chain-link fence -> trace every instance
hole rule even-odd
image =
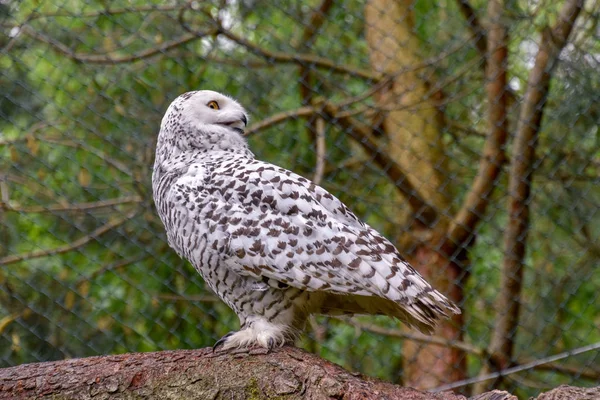
[[[167,106],[179,93],[200,88],[216,90],[235,97],[252,113],[248,139],[258,157],[309,177],[342,199],[359,216],[391,239],[430,282],[460,305],[463,315],[441,325],[433,336],[420,335],[385,317],[313,318],[298,344],[351,370],[424,389],[451,387],[468,393],[501,386],[525,395],[563,383],[586,385],[600,381],[600,308],[598,263],[600,259],[600,37],[598,1],[475,1],[453,0],[292,1],[226,0],[179,2],[50,0],[45,2],[0,0],[0,366],[103,354],[209,346],[239,324],[234,314],[204,285],[200,276],[169,249],[151,197],[150,178],[159,123]]]

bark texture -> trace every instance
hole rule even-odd
[[[436,211],[437,220],[428,223],[420,216],[423,210],[414,208],[410,211],[416,216],[415,223],[409,228],[413,234],[411,238],[405,236],[399,246],[413,266],[422,273],[431,284],[457,304],[461,304],[463,297],[462,281],[464,274],[459,264],[464,258],[464,254],[457,252],[454,245],[444,240],[449,222],[450,203],[448,190],[443,172],[448,170],[442,141],[441,126],[436,99],[426,81],[427,69],[414,69],[423,63],[419,41],[414,33],[413,0],[371,0],[365,4],[365,36],[369,47],[370,63],[374,70],[395,78],[387,89],[379,92],[376,97],[378,107],[384,112],[383,126],[388,140],[388,154],[398,164],[411,185]],[[433,387],[465,378],[466,356],[460,349],[439,347],[408,342],[403,347],[405,384],[419,388]],[[463,315],[454,315],[451,321],[442,321],[436,329],[435,334],[450,340],[462,340]],[[399,211],[397,223],[405,223],[406,216]],[[439,245],[445,242],[451,246]],[[410,201],[411,193],[406,196]]]
[[[575,387],[564,385],[562,385],[548,392],[544,393],[537,397],[537,400],[571,400],[575,399],[580,400],[596,400],[600,399],[600,387],[589,388],[585,388]]]
[[[186,350],[128,354],[21,365],[16,367],[0,369],[0,399],[181,399],[372,399],[467,400],[462,396],[450,392],[426,393],[350,373],[338,366],[297,348],[285,347],[266,354],[213,354],[211,349]],[[538,397],[542,400],[577,398],[586,399],[600,399],[600,388],[581,388],[562,386]],[[474,397],[470,400],[517,400],[514,396],[502,391],[495,390]]]
[[[429,394],[352,374],[338,366],[297,348],[285,347],[266,354],[213,354],[211,349],[187,350],[128,354],[22,365],[0,370],[0,399],[162,399],[346,399],[439,399],[456,400],[465,398],[450,392]]]

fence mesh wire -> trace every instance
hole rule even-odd
[[[193,268],[170,251],[152,201],[150,181],[158,125],[168,104],[180,93],[200,88],[216,90],[237,98],[252,114],[247,137],[256,156],[311,178],[343,200],[359,216],[387,236],[427,278],[459,304],[464,315],[444,324],[432,337],[423,337],[384,317],[342,319],[313,317],[298,345],[356,371],[395,382],[431,389],[471,378],[483,383],[458,384],[457,390],[472,392],[504,386],[525,396],[562,383],[586,385],[600,381],[599,332],[600,188],[600,40],[598,1],[491,1],[373,0],[369,2],[224,0],[167,2],[50,0],[45,2],[0,0],[0,366],[103,354],[204,347],[238,326],[237,318],[206,286]],[[498,380],[487,375],[514,367],[524,367]]]

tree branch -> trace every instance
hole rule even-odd
[[[489,47],[490,41],[487,37],[488,34],[478,17],[476,11],[469,2],[468,0],[456,0],[460,10],[464,17],[471,31],[476,48],[480,55],[487,60],[487,55]],[[508,85],[505,89],[508,102],[512,105],[518,97],[515,91]],[[493,29],[493,22],[491,29]],[[486,66],[484,62],[484,67]]]
[[[244,135],[247,136],[254,134],[261,130],[266,129],[284,122],[290,119],[295,119],[312,115],[318,112],[316,108],[312,106],[305,106],[297,109],[293,110],[286,111],[275,114],[256,123],[251,126],[246,130]]]
[[[463,243],[469,242],[469,236],[474,235],[476,226],[484,216],[496,185],[496,181],[506,160],[504,148],[508,137],[508,128],[507,101],[508,35],[506,27],[503,22],[505,4],[503,0],[491,0],[488,4],[489,31],[487,35],[489,54],[486,64],[486,86],[489,121],[489,131],[480,160],[478,173],[461,208],[452,222],[449,234],[447,238],[451,245],[463,247]],[[479,376],[486,376],[498,361],[494,356],[500,354],[490,345],[490,351],[494,354],[480,370]],[[474,393],[483,393],[487,381],[480,381],[474,387]]]
[[[375,399],[386,398],[391,400],[412,399],[460,400],[465,398],[450,392],[439,394],[429,394],[349,373],[338,366],[297,348],[285,347],[266,354],[222,353],[213,354],[211,349],[169,351],[86,358],[24,365],[0,370],[0,398],[23,399],[74,399],[101,398],[106,399],[129,398],[161,399],[166,398],[189,399],[275,398],[288,399]]]
[[[154,295],[152,299],[172,301],[191,302],[217,303],[221,302],[221,299],[214,295],[209,294],[205,295],[182,295],[161,293],[160,294]]]
[[[386,328],[373,324],[367,324],[354,320],[339,319],[362,330],[385,336],[392,337],[445,347],[455,348],[478,357],[484,362],[490,363],[491,359],[486,349],[476,346],[470,343],[456,340],[451,340],[438,336],[426,335],[418,332],[414,332],[390,328]],[[533,369],[537,370],[554,371],[566,375],[576,377],[580,377],[594,381],[600,381],[600,370],[580,365],[564,365],[555,361],[540,363],[540,359],[528,358],[521,358],[514,363],[517,365],[533,365]]]
[[[502,279],[496,306],[498,317],[491,341],[489,352],[504,360],[499,367],[504,368],[509,364],[513,349],[516,329],[518,325],[520,301],[526,242],[529,225],[529,208],[531,200],[531,185],[535,160],[535,151],[546,99],[553,70],[561,50],[565,45],[577,18],[583,6],[583,0],[567,0],[560,12],[556,26],[544,30],[535,62],[528,79],[528,85],[519,118],[516,136],[513,146],[510,170],[508,207],[509,219],[504,235],[504,260],[502,268]]]
[[[97,157],[111,166],[122,172],[128,176],[133,176],[133,172],[123,163],[109,156],[100,150],[89,145],[84,140],[77,141],[73,139],[63,139],[46,135],[34,135],[35,132],[43,128],[53,127],[51,124],[43,123],[38,123],[25,135],[12,139],[0,139],[0,146],[5,146],[14,144],[20,142],[39,141],[62,146],[74,148],[82,149]]]
[[[302,36],[300,45],[305,48],[309,48],[313,44],[316,37],[319,29],[323,24],[326,20],[326,17],[334,3],[334,0],[322,0],[322,1],[319,7],[313,11],[311,15],[310,20],[305,26]]]
[[[337,365],[295,347],[283,347],[274,350],[267,354],[261,351],[221,353],[213,353],[211,349],[184,350],[102,356],[22,365],[9,368],[0,369],[0,399],[83,399],[100,398],[105,399],[142,398],[150,400],[169,398],[175,398],[183,400],[204,399],[278,398],[283,399],[330,399],[365,400],[386,398],[392,400],[465,400],[465,396],[457,395],[449,391],[434,393],[421,392],[411,388],[406,388],[348,372]],[[554,398],[596,398],[600,393],[600,388],[581,388],[561,386],[546,394],[539,395],[538,400]],[[516,400],[515,396],[503,391],[495,390],[472,398],[470,400]]]
[[[76,282],[74,286],[77,287],[83,284],[88,283],[101,276],[107,272],[112,270],[119,269],[134,263],[139,262],[151,257],[149,254],[144,256],[138,256],[132,257],[105,265],[103,265],[98,269],[87,275],[80,277]]]
[[[116,64],[133,62],[149,58],[158,54],[162,54],[185,44],[217,33],[216,29],[209,29],[205,31],[185,34],[178,38],[164,43],[159,46],[146,49],[130,55],[122,55],[118,54],[121,50],[114,51],[108,54],[101,54],[103,55],[94,54],[78,53],[73,50],[64,44],[35,30],[28,26],[22,26],[21,32],[37,40],[49,45],[56,51],[75,61],[90,64]]]
[[[246,131],[246,136],[290,119],[309,116],[318,113],[325,115],[359,143],[390,179],[396,187],[406,198],[414,212],[418,221],[428,227],[437,220],[437,212],[420,194],[408,179],[406,175],[398,165],[372,136],[369,128],[347,114],[339,111],[340,105],[347,106],[353,103],[347,100],[336,104],[326,102],[320,103],[320,107],[308,106],[276,114],[252,126]],[[359,102],[363,95],[351,98]]]
[[[461,208],[450,225],[449,232],[446,239],[449,243],[448,248],[455,248],[469,242],[469,236],[473,234],[476,226],[484,215],[496,185],[496,180],[505,161],[504,148],[508,135],[507,95],[508,41],[507,30],[503,22],[503,1],[495,0],[488,4],[488,18],[490,22],[487,47],[490,51],[486,65],[486,86],[489,121],[489,131],[479,164],[478,172]]]
[[[475,46],[481,55],[484,56],[487,54],[487,43],[486,32],[481,25],[479,19],[475,10],[471,5],[468,0],[457,0],[457,3],[461,12],[463,15],[472,33],[475,42]]]
[[[108,222],[90,233],[78,239],[71,243],[53,249],[39,250],[27,253],[7,256],[0,258],[0,267],[22,261],[54,255],[61,254],[74,250],[83,246],[102,235],[126,222],[135,216],[138,211],[136,210],[129,213],[125,216]]]
[[[423,198],[419,192],[412,184],[403,170],[392,158],[389,153],[372,137],[371,130],[359,121],[351,117],[345,117],[339,118],[337,114],[336,109],[329,104],[324,104],[324,111],[336,124],[343,128],[345,133],[356,140],[388,177],[399,191],[403,194],[413,210],[415,215],[415,220],[426,226],[433,226],[437,220],[438,216],[437,210]]]
[[[323,112],[323,106],[326,102],[322,101],[317,104],[309,106],[303,106],[297,109],[285,111],[275,114],[254,124],[246,130],[244,135],[248,136],[255,133],[291,119],[296,119],[306,117]],[[356,96],[349,97],[331,106],[337,110],[336,118],[339,114],[341,109],[348,107],[356,103],[362,102],[384,87],[389,80],[389,78],[377,83],[363,93]]]
[[[323,0],[320,6],[312,12],[309,23],[306,24],[300,41],[293,47],[299,48],[303,51],[309,50],[316,39],[317,34],[320,28],[326,20],[326,17],[334,3],[334,0]],[[313,103],[313,99],[314,75],[311,68],[307,65],[301,65],[298,69],[298,79],[301,102],[303,106],[310,105]],[[315,121],[314,118],[309,118],[307,129],[309,135],[313,141],[318,140],[317,124],[323,124],[323,121],[319,122]],[[319,150],[318,143],[315,143],[317,152]]]
[[[584,378],[596,382],[600,382],[600,369],[587,366],[575,365],[566,365],[556,362],[542,364],[538,365],[533,369],[540,370],[551,371],[570,376]],[[525,360],[517,360],[516,365],[531,363],[537,361],[534,359],[527,359]]]
[[[443,347],[454,348],[479,357],[483,357],[486,353],[484,349],[463,341],[452,340],[439,336],[428,335],[417,332],[407,331],[398,329],[386,328],[372,324],[365,324],[354,320],[348,321],[344,321],[362,330],[385,336],[405,339],[421,343],[431,344]]]
[[[251,52],[272,62],[288,63],[301,65],[306,65],[329,69],[330,70],[362,78],[376,82],[384,78],[382,74],[372,72],[371,70],[367,70],[344,65],[338,62],[311,54],[305,53],[297,53],[293,54],[282,52],[268,50],[252,43],[219,25],[218,32],[229,39],[244,47]]]
[[[90,202],[67,204],[60,204],[26,207],[12,206],[8,204],[0,202],[0,208],[9,211],[24,213],[62,212],[83,212],[95,209],[113,207],[119,205],[133,203],[139,203],[143,201],[140,196],[127,196],[126,197]]]
[[[481,382],[492,380],[521,372],[539,368],[545,364],[550,364],[560,360],[600,349],[600,342],[595,343],[564,352],[551,356],[539,359],[533,360],[525,364],[517,365],[510,368],[506,368],[496,372],[482,376],[475,377],[429,389],[431,391],[435,392],[449,390],[475,384]]]

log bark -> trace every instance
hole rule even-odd
[[[146,399],[269,399],[372,399],[467,400],[462,396],[451,392],[427,393],[351,373],[332,363],[297,348],[285,347],[267,354],[229,353],[213,353],[211,349],[185,350],[127,354],[20,365],[16,367],[0,369],[0,399]],[[600,387],[587,389],[562,386],[538,397],[542,400],[574,398],[589,399],[600,399]],[[508,393],[497,390],[479,395],[471,400],[517,400]]]
[[[211,349],[188,350],[127,354],[31,364],[24,365],[0,370],[0,399],[132,399],[136,398],[153,399],[262,399],[267,398],[290,399],[420,399],[457,400],[465,398],[450,392],[432,394],[401,387],[347,372],[338,366],[297,348],[285,347],[266,354],[213,354]]]
[[[574,399],[581,400],[596,400],[600,399],[600,387],[588,388],[582,388],[565,385],[562,385],[548,392],[544,393],[537,397],[537,400],[570,400]]]

